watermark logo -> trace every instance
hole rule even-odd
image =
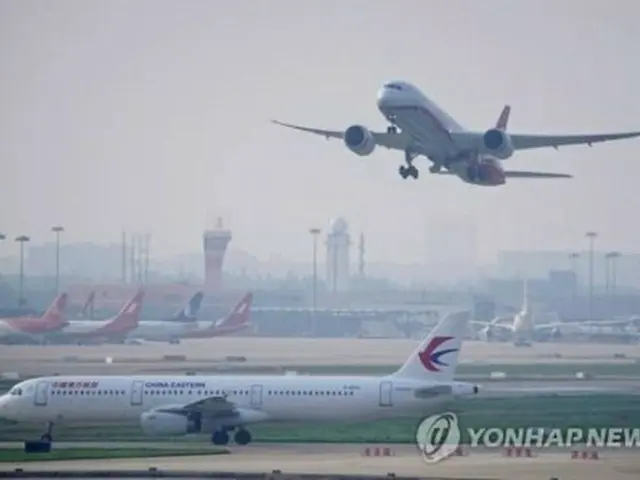
[[[462,440],[471,447],[497,448],[506,447],[553,448],[568,448],[578,445],[586,445],[601,448],[640,448],[640,428],[621,428],[617,427],[601,428],[550,428],[538,427],[508,428],[460,428],[457,415],[451,411],[425,418],[419,425],[416,432],[416,441],[425,461],[431,463],[441,461],[455,454],[459,448]]]
[[[429,463],[434,463],[445,459],[453,455],[459,446],[461,438],[461,433],[458,424],[458,417],[453,413],[448,412],[431,416],[424,419],[418,427],[416,434],[416,440],[419,448],[425,461]]]

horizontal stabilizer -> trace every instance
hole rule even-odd
[[[569,174],[555,173],[538,172],[524,171],[505,171],[504,173],[506,178],[548,178],[573,178],[573,176]]]
[[[569,174],[557,173],[538,172],[524,171],[505,171],[504,174],[506,178],[521,178],[540,179],[563,178],[573,178],[573,176]],[[442,170],[436,173],[442,175],[457,175],[452,171]]]

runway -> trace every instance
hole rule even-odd
[[[247,366],[318,365],[401,365],[418,345],[419,341],[404,339],[319,339],[235,337],[220,337],[209,339],[186,341],[176,346],[161,343],[140,345],[52,346],[3,346],[0,350],[0,371],[17,372],[22,375],[69,374],[122,374],[167,369],[187,371],[224,367],[225,356],[245,357],[246,361],[238,364]],[[466,340],[461,351],[460,363],[519,364],[570,363],[574,364],[595,363],[626,364],[635,362],[639,357],[637,345],[616,345],[539,343],[527,348],[517,347],[508,343],[490,343]],[[163,361],[164,355],[183,355],[187,358],[182,361]],[[105,362],[108,357],[112,363]]]
[[[162,470],[186,470],[270,473],[274,470],[281,470],[283,474],[308,473],[325,475],[334,474],[360,474],[383,475],[392,472],[397,475],[446,478],[474,478],[535,479],[557,477],[566,480],[604,479],[611,480],[627,480],[640,478],[640,459],[635,451],[613,451],[601,452],[598,460],[571,459],[570,452],[535,452],[534,458],[506,458],[499,452],[482,450],[470,452],[467,456],[453,457],[436,464],[426,464],[414,446],[391,446],[394,457],[368,457],[363,455],[363,446],[337,445],[259,445],[243,447],[231,447],[232,453],[228,455],[104,460],[85,461],[30,462],[22,464],[1,464],[0,470],[8,470],[16,468],[64,471],[97,470],[145,470],[152,466]]]

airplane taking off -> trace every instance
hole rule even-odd
[[[416,87],[405,81],[393,81],[385,84],[378,92],[377,105],[381,113],[391,124],[385,133],[372,131],[361,125],[353,125],[344,130],[328,130],[306,127],[273,120],[275,124],[331,138],[341,139],[350,150],[360,156],[370,155],[377,146],[404,151],[406,165],[400,165],[399,175],[405,179],[410,176],[417,180],[420,172],[413,163],[416,157],[424,156],[434,164],[429,169],[431,173],[457,176],[466,183],[483,186],[497,186],[505,184],[508,178],[573,178],[567,174],[504,170],[501,161],[510,158],[517,150],[585,144],[590,146],[594,143],[640,136],[640,132],[582,135],[543,135],[506,133],[511,107],[505,106],[494,127],[482,132],[469,131],[464,128],[426,96]]]
[[[253,440],[246,426],[257,422],[349,422],[398,417],[419,417],[454,397],[477,395],[479,388],[476,384],[453,381],[461,346],[468,322],[467,315],[452,315],[442,319],[397,372],[384,376],[248,375],[193,376],[159,375],[111,376],[82,376],[68,375],[36,378],[21,382],[0,398],[0,416],[16,421],[41,422],[49,425],[42,441],[52,441],[53,423],[78,422],[106,423],[124,420],[139,421],[144,434],[173,436],[202,432],[210,433],[213,444],[221,445],[229,443],[229,431],[235,430],[234,443],[245,445]]]
[[[56,297],[49,307],[41,317],[21,317],[0,319],[0,343],[41,343],[41,336],[49,332],[59,331],[69,324],[64,318],[64,312],[66,308],[68,295],[65,292]]]

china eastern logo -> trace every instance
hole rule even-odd
[[[429,343],[423,351],[419,353],[419,357],[422,364],[429,372],[439,372],[442,366],[447,368],[448,364],[441,360],[441,357],[446,354],[458,351],[457,348],[439,348],[445,343],[455,338],[451,336],[435,336]]]

